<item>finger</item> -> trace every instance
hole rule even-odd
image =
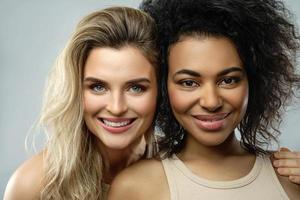
[[[298,168],[277,168],[278,175],[279,174],[283,176],[300,176],[300,169]]]
[[[289,176],[289,180],[294,183],[299,184],[300,184],[300,176]]]
[[[276,159],[300,159],[300,152],[293,152],[283,151],[279,151],[281,152],[277,152],[273,154]]]
[[[273,162],[273,166],[279,168],[277,167],[296,168],[300,168],[300,159],[277,159],[279,160],[274,160]]]
[[[292,151],[288,148],[286,147],[282,147],[278,150],[281,151],[286,151],[290,152]]]
[[[291,150],[286,147],[282,147],[276,152],[285,152],[283,151],[287,152],[291,152]],[[275,151],[272,156],[273,159],[275,157],[274,153],[276,153]]]

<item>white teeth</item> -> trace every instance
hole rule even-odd
[[[114,122],[106,120],[103,119],[104,124],[111,127],[120,127],[128,125],[130,122],[130,120],[128,120],[120,122]]]

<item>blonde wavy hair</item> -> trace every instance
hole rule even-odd
[[[44,152],[44,164],[45,176],[43,180],[44,185],[41,195],[41,199],[58,199],[87,200],[102,199],[103,191],[102,192],[103,161],[100,153],[96,145],[97,138],[88,132],[83,117],[84,110],[83,106],[82,83],[84,67],[85,63],[90,51],[94,48],[99,47],[109,47],[119,49],[128,45],[138,48],[153,65],[157,69],[157,63],[156,30],[154,22],[148,15],[141,11],[132,8],[120,7],[113,7],[94,12],[85,17],[80,21],[66,46],[58,58],[50,73],[47,81],[41,115],[39,123],[45,130],[48,137],[46,149]]]

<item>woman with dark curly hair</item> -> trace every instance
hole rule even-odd
[[[110,199],[202,199],[300,199],[300,188],[283,177],[277,176],[271,162],[270,154],[265,147],[277,139],[279,132],[278,127],[282,118],[282,112],[300,86],[300,77],[296,72],[296,55],[300,45],[300,39],[295,27],[289,20],[289,12],[281,1],[275,0],[199,0],[195,1],[163,0],[151,0],[142,2],[141,8],[152,16],[158,24],[159,42],[161,48],[163,76],[162,90],[168,96],[160,107],[160,125],[165,136],[160,142],[160,151],[165,159],[143,161],[125,170],[114,180],[110,194]],[[235,134],[236,127],[241,134],[241,139],[237,140]]]

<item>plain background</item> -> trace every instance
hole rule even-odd
[[[11,175],[19,165],[32,155],[33,151],[25,151],[25,139],[31,126],[38,116],[41,104],[44,85],[47,74],[55,59],[64,46],[68,38],[72,33],[77,22],[85,15],[92,11],[110,6],[120,5],[124,6],[137,7],[141,0],[129,0],[125,1],[117,0],[54,0],[50,1],[36,0],[0,0],[0,92],[0,190],[0,198],[2,197],[8,180]],[[283,133],[280,138],[280,144],[300,151],[300,100],[293,106],[289,107],[285,120],[280,129]],[[295,13],[298,25],[300,24],[300,0],[285,0],[289,8]],[[43,146],[43,136],[37,138],[39,148]]]

